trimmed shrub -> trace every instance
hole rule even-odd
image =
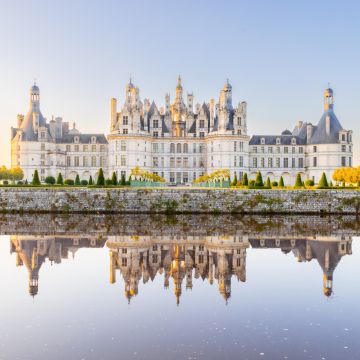
[[[45,183],[49,185],[54,185],[56,181],[54,177],[53,176],[49,176],[45,178]]]
[[[246,171],[243,176],[243,181],[242,182],[244,186],[248,186],[249,181],[248,183],[248,177]]]
[[[314,181],[311,179],[309,179],[305,181],[305,185],[309,187],[314,186]]]
[[[276,181],[274,181],[271,183],[272,187],[277,187],[278,186],[278,182]]]
[[[261,173],[259,170],[256,176],[255,182],[255,186],[257,187],[263,187],[264,185]]]
[[[23,181],[19,181],[18,180],[17,185],[23,185],[24,184]]]
[[[285,186],[284,183],[283,178],[281,175],[280,177],[278,186],[280,187],[284,187]]]
[[[100,167],[97,181],[97,184],[96,185],[100,186],[104,186],[105,184],[105,180],[103,172],[103,169],[101,168]]]
[[[255,186],[255,181],[253,180],[249,180],[248,183],[248,187],[250,188],[254,188]]]
[[[91,175],[90,174],[88,185],[93,185],[94,183],[93,184],[93,179]]]
[[[32,181],[32,185],[34,186],[38,186],[41,185],[39,177],[38,172],[39,171],[35,170]]]
[[[126,185],[126,181],[125,176],[123,173],[121,176],[120,184],[121,186],[125,186]]]
[[[105,181],[105,185],[108,186],[114,185],[113,184],[112,179],[107,178]]]
[[[61,173],[59,173],[57,179],[56,184],[59,185],[63,185],[64,183],[63,178]]]
[[[271,187],[271,182],[269,177],[268,176],[265,184],[265,187],[271,189],[272,185]]]
[[[327,181],[326,174],[323,172],[318,185],[318,188],[328,188],[329,186]]]
[[[8,185],[9,183],[9,181],[8,180],[4,180],[3,183],[3,185]]]
[[[75,181],[71,179],[66,179],[64,182],[65,185],[72,186],[76,183],[73,182]]]
[[[299,172],[296,177],[296,179],[294,187],[302,187],[303,185],[301,177],[301,175]]]
[[[78,174],[77,173],[75,180],[75,185],[78,186],[80,185],[80,178]]]
[[[237,175],[235,171],[235,175],[231,185],[234,186],[236,186],[238,181],[237,179]]]
[[[330,179],[329,186],[329,187],[333,187],[333,184],[331,180]]]
[[[87,186],[88,185],[88,181],[86,180],[81,180],[80,184],[83,186]]]
[[[112,179],[112,185],[116,186],[118,184],[117,177],[116,173],[114,172],[113,171],[112,177],[111,181]]]

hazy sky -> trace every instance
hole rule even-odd
[[[360,91],[360,1],[305,1],[245,1],[241,0],[141,1],[36,1],[0,0],[0,163],[10,164],[10,126],[16,126],[16,115],[28,111],[28,91],[35,77],[41,91],[41,107],[43,115],[50,119],[52,115],[62,116],[65,121],[75,122],[81,132],[109,132],[109,98],[116,97],[123,103],[125,85],[131,75],[135,84],[140,87],[140,97],[154,99],[161,107],[164,103],[164,94],[169,90],[173,99],[177,75],[182,74],[184,90],[194,93],[196,103],[218,97],[220,89],[228,77],[233,87],[233,98],[235,103],[243,99],[248,102],[248,134],[276,134],[286,128],[292,129],[297,119],[317,123],[322,114],[323,92],[329,81],[335,92],[335,111],[344,128],[354,130],[354,164],[360,166],[360,124],[357,113]]]

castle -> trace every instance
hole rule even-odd
[[[156,104],[147,99],[141,101],[139,88],[130,80],[125,89],[125,100],[123,105],[119,107],[116,98],[111,99],[111,114],[109,134],[82,134],[74,124],[72,128],[60,116],[47,121],[40,111],[40,89],[35,83],[30,90],[30,107],[26,116],[18,115],[17,127],[11,129],[11,163],[13,167],[19,166],[24,170],[25,178],[30,182],[36,169],[42,182],[48,176],[56,177],[60,172],[64,178],[74,179],[78,175],[83,180],[88,180],[90,175],[96,179],[100,166],[109,178],[114,171],[119,178],[123,175],[128,178],[132,169],[136,166],[164,177],[168,183],[184,184],[189,183],[205,173],[210,173],[218,169],[229,169],[232,177],[236,176],[241,180],[245,172],[253,179],[259,170],[265,178],[269,177],[271,181],[278,180],[282,175],[285,185],[292,185],[298,172],[302,175],[302,179],[312,179],[317,183],[324,171],[330,179],[335,168],[352,165],[352,131],[343,129],[334,112],[333,89],[327,88],[324,93],[324,112],[317,125],[299,121],[293,131],[286,130],[278,135],[254,135],[250,138],[247,132],[247,105],[244,101],[233,107],[232,88],[228,80],[221,90],[217,102],[213,99],[206,103],[194,105],[194,94],[187,93],[185,103],[181,78],[179,76],[175,92],[175,97],[172,102],[169,94],[165,94],[165,107],[158,108]]]

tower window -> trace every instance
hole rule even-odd
[[[128,125],[128,116],[123,116],[123,125]]]
[[[153,126],[154,128],[158,128],[159,126],[159,122],[156,118],[156,120],[153,120]]]

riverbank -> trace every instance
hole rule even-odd
[[[360,214],[360,190],[253,190],[219,189],[177,188],[146,189],[120,188],[39,188],[5,188],[0,188],[0,212],[41,213],[208,213],[217,214],[222,213],[259,214],[263,213],[284,214]]]

